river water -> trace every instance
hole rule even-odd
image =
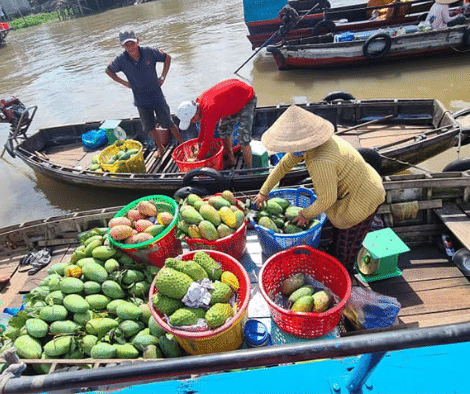
[[[48,24],[10,32],[6,46],[0,48],[0,98],[15,95],[27,106],[38,105],[38,110],[29,132],[40,127],[88,121],[133,117],[138,116],[129,90],[111,80],[104,72],[107,65],[121,50],[117,39],[119,31],[133,29],[140,39],[142,45],[159,47],[172,56],[170,71],[162,88],[173,113],[181,101],[195,98],[200,92],[221,80],[237,76],[255,87],[259,105],[285,104],[320,99],[330,92],[340,90],[350,92],[357,98],[435,98],[441,101],[447,109],[454,111],[470,105],[469,72],[468,54],[446,58],[417,59],[413,61],[359,68],[286,71],[279,71],[271,57],[262,51],[251,60],[235,76],[234,71],[252,55],[251,45],[246,37],[247,29],[244,23],[242,0],[160,0],[113,10],[96,15]],[[13,159],[6,154],[0,161],[0,193],[3,197],[0,208],[0,227],[75,211],[125,204],[144,194],[87,189],[62,184],[37,175],[18,159]],[[457,159],[456,149],[452,149],[421,165],[428,170],[439,171],[450,161]],[[9,124],[0,124],[0,147],[5,143],[9,129]],[[460,156],[470,154],[464,147]],[[342,4],[333,0],[333,6]]]

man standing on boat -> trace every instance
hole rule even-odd
[[[454,12],[450,16],[449,4],[457,2],[454,0],[436,0],[435,2],[429,11],[425,22],[429,23],[432,29],[436,30],[445,29],[448,27],[466,23],[466,19],[464,15],[460,14],[460,7]]]
[[[294,222],[301,228],[313,219],[324,211],[333,227],[328,240],[326,252],[335,257],[343,264],[350,274],[352,274],[357,256],[366,234],[370,231],[378,206],[384,202],[385,192],[380,175],[366,162],[358,151],[348,142],[342,138],[334,135],[334,126],[327,120],[295,105],[291,105],[261,137],[262,144],[271,152],[287,152],[269,175],[260,189],[255,201],[258,207],[263,207],[269,197],[269,193],[290,170],[304,161],[310,175],[317,198],[313,204],[301,210]]]
[[[124,48],[124,52],[115,58],[106,69],[106,74],[119,83],[126,87],[131,88],[134,96],[134,103],[138,110],[142,123],[142,128],[145,135],[137,138],[143,143],[147,143],[149,133],[157,145],[156,157],[161,157],[168,139],[168,133],[163,133],[156,128],[157,122],[165,129],[169,129],[179,144],[183,142],[178,128],[174,123],[171,117],[170,110],[161,88],[168,73],[172,57],[159,49],[139,46],[139,41],[133,31],[126,31],[119,34],[120,44]],[[161,75],[157,75],[156,66],[159,62],[164,63]],[[126,75],[127,81],[118,76],[117,72],[122,72]]]
[[[177,115],[180,120],[179,130],[187,130],[190,124],[200,121],[198,141],[200,145],[196,160],[204,160],[208,153],[213,139],[216,125],[219,137],[223,140],[224,150],[228,158],[226,165],[233,166],[237,163],[233,151],[233,139],[234,127],[238,122],[238,140],[243,156],[246,168],[252,169],[252,153],[250,145],[252,132],[252,126],[257,99],[253,88],[245,83],[237,79],[229,79],[218,83],[199,95],[195,101],[185,101],[179,106]]]

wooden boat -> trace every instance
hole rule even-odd
[[[385,28],[344,33],[336,36],[332,34],[321,36],[304,38],[267,46],[266,50],[272,54],[279,69],[283,70],[293,68],[318,68],[336,66],[377,64],[400,59],[412,60],[419,57],[449,55],[455,53],[464,53],[470,46],[470,28],[467,21],[466,25],[455,26],[440,30],[422,30],[415,24],[389,26]],[[347,41],[340,41],[347,36]]]
[[[467,137],[454,117],[435,99],[377,99],[357,100],[349,94],[336,91],[321,101],[308,103],[300,106],[331,121],[336,126],[336,133],[349,141],[364,154],[383,176],[392,174],[423,161],[454,146],[459,142],[465,143]],[[265,180],[268,168],[256,168],[251,171],[245,170],[240,152],[234,169],[221,171],[214,177],[196,170],[182,174],[171,157],[175,144],[169,144],[165,153],[161,159],[155,160],[152,149],[144,152],[146,173],[119,173],[99,172],[87,170],[93,158],[100,150],[90,151],[85,149],[81,140],[81,134],[101,126],[101,121],[42,128],[30,137],[25,130],[12,132],[6,143],[6,150],[23,161],[36,172],[54,180],[76,185],[103,188],[147,190],[170,194],[185,186],[196,185],[218,191],[228,188],[237,191],[259,188]],[[288,106],[280,105],[256,108],[253,129],[253,140],[260,140],[262,134]],[[297,184],[309,176],[306,167],[301,165],[284,178],[283,185]],[[120,124],[130,138],[141,128],[140,119],[123,119]],[[198,133],[193,124],[185,138],[194,138]],[[459,120],[467,119],[459,114]]]
[[[283,39],[287,40],[311,36],[328,31],[333,33],[345,31],[353,31],[371,28],[378,28],[390,25],[414,22],[424,18],[426,13],[434,2],[425,0],[402,2],[402,4],[384,1],[384,5],[370,6],[366,3],[362,3],[351,5],[331,8],[328,2],[313,0],[298,0],[293,1],[279,0],[273,0],[261,3],[254,0],[244,0],[244,18],[249,32],[248,37],[253,49],[260,47],[275,34],[279,33],[269,41],[273,43]],[[293,26],[288,26],[290,21],[280,18],[279,13],[287,4],[294,9],[300,20]],[[371,15],[375,10],[385,13],[381,18],[371,19]],[[280,34],[281,29],[288,30],[285,34]]]
[[[241,349],[229,352],[165,359],[131,360],[127,359],[21,360],[28,365],[49,363],[53,367],[47,375],[29,375],[25,373],[20,377],[2,377],[2,389],[5,394],[23,394],[36,392],[75,391],[99,392],[108,391],[131,393],[156,392],[234,392],[247,393],[292,392],[292,385],[313,393],[336,392],[360,393],[366,390],[388,393],[405,392],[466,393],[468,386],[460,379],[466,364],[461,361],[461,354],[470,348],[470,284],[468,279],[436,244],[443,233],[450,235],[456,250],[461,247],[470,248],[470,231],[469,205],[470,175],[467,171],[429,174],[388,176],[384,178],[386,201],[380,208],[379,216],[412,250],[399,256],[398,264],[403,274],[388,279],[366,283],[356,275],[353,279],[354,285],[396,298],[402,305],[395,325],[382,328],[353,330],[344,318],[333,332],[322,338],[302,339],[283,334],[279,329],[272,335],[273,345],[268,347]],[[51,264],[65,260],[78,244],[77,234],[91,228],[104,226],[120,207],[115,207],[59,216],[8,227],[0,230],[0,276],[10,275],[10,285],[1,289],[3,307],[18,308],[23,301],[23,295],[34,289],[47,274],[46,268],[31,276],[18,267],[21,257],[30,250],[48,247],[53,251]],[[269,323],[270,315],[259,294],[257,275],[265,259],[254,231],[249,229],[247,236],[247,252],[240,261],[251,272],[252,292],[248,316]],[[238,193],[239,198],[252,196],[252,192]],[[402,210],[405,203],[415,208]]]

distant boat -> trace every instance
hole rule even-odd
[[[353,31],[367,29],[375,29],[393,24],[405,24],[422,20],[434,2],[427,0],[400,1],[368,7],[368,3],[362,3],[351,5],[331,8],[329,2],[324,0],[270,0],[261,2],[256,0],[243,0],[244,10],[244,19],[249,32],[248,37],[253,49],[259,47],[273,36],[276,32],[280,33],[284,29],[285,33],[276,35],[269,43],[273,44],[283,38],[288,40],[331,32]],[[295,11],[296,15],[293,19],[290,15],[279,17],[279,12],[287,5]],[[378,19],[370,18],[375,10],[382,13]]]
[[[440,30],[420,30],[416,24],[389,26],[383,29],[365,30],[318,36],[313,36],[266,46],[266,50],[273,55],[275,61],[280,70],[295,68],[322,68],[334,66],[377,64],[399,59],[413,60],[424,56],[443,56],[457,53],[466,54],[470,47],[470,27],[467,20],[467,25],[459,25]]]

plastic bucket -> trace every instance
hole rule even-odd
[[[240,260],[246,249],[246,235],[248,219],[245,219],[244,223],[233,233],[223,238],[212,241],[200,238],[195,238],[185,237],[184,239],[188,245],[188,246],[191,251],[203,249],[214,250],[225,253],[233,257],[237,260]],[[241,201],[236,200],[237,204],[236,205],[240,210],[245,211],[239,203]],[[216,193],[215,196],[220,196],[222,193]],[[203,199],[207,201],[208,197]]]
[[[201,331],[188,331],[174,328],[169,326],[163,318],[162,314],[155,309],[151,301],[153,295],[158,291],[155,287],[155,278],[152,283],[149,292],[149,306],[153,317],[166,331],[174,335],[181,346],[190,354],[195,355],[223,352],[235,350],[240,347],[243,341],[243,324],[246,319],[246,314],[250,297],[251,287],[250,281],[247,273],[243,266],[234,258],[224,253],[210,250],[203,250],[215,260],[221,264],[222,269],[231,271],[237,278],[239,282],[237,309],[235,316],[217,329]],[[192,259],[196,251],[192,251],[181,255],[181,259],[185,261]]]
[[[197,139],[191,139],[177,146],[172,153],[172,157],[181,172],[187,172],[193,169],[203,167],[210,167],[219,171],[223,171],[223,155],[224,147],[221,139],[213,139],[211,142],[211,146],[209,151],[211,155],[209,158],[192,162],[186,161],[193,156],[192,148],[197,145]]]
[[[342,264],[336,259],[328,254],[308,246],[303,245],[294,247],[271,256],[260,269],[259,280],[261,294],[268,304],[274,322],[283,330],[297,337],[308,338],[321,337],[332,331],[338,324],[341,318],[342,312],[350,296],[352,286],[350,276]],[[316,280],[322,283],[338,297],[339,301],[331,308],[324,312],[296,312],[282,308],[274,300],[281,287],[284,280],[296,273],[301,273],[312,276]]]
[[[177,204],[175,200],[169,197],[161,195],[152,195],[135,200],[121,209],[114,217],[122,217],[126,215],[129,210],[135,208],[140,201],[151,200],[155,203],[158,211],[167,211],[173,214],[174,218],[164,231],[153,238],[147,241],[137,244],[126,244],[116,241],[109,237],[111,244],[135,260],[143,264],[147,264],[155,266],[162,267],[167,257],[175,257],[181,254],[182,250],[181,240],[176,237],[176,226],[179,216],[179,212]]]
[[[250,223],[256,231],[263,252],[266,256],[270,256],[285,249],[299,245],[308,245],[314,248],[318,248],[320,241],[321,231],[322,227],[326,220],[326,213],[321,213],[318,218],[319,222],[312,228],[295,234],[279,234],[269,229],[259,225],[250,217]],[[269,193],[269,198],[280,197],[286,199],[294,206],[305,208],[313,204],[316,199],[315,193],[311,190],[301,187],[294,189],[289,188],[274,190]]]

